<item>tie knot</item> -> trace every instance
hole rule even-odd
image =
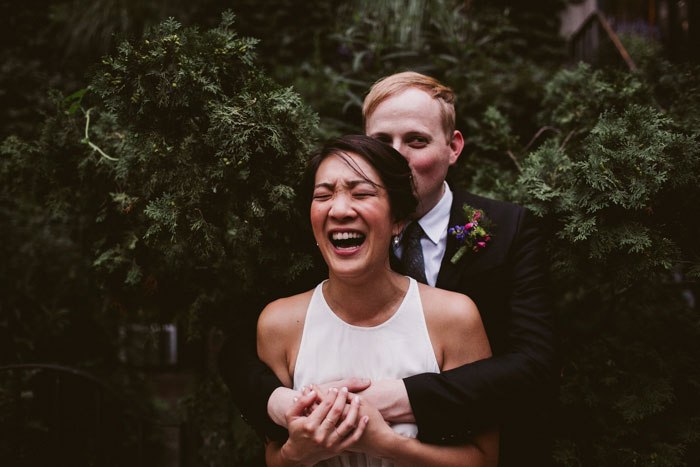
[[[405,231],[403,237],[405,243],[409,243],[413,244],[423,238],[425,234],[424,231],[418,222],[413,222],[408,225]]]

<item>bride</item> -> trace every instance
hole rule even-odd
[[[329,278],[310,291],[270,303],[263,311],[258,322],[257,348],[260,359],[269,366],[286,386],[303,392],[286,415],[290,438],[284,443],[269,442],[266,448],[266,460],[269,465],[377,466],[392,465],[497,465],[499,433],[494,429],[475,435],[469,444],[457,446],[426,445],[416,439],[417,429],[413,424],[388,425],[374,407],[345,388],[334,388],[322,392],[316,384],[353,377],[375,380],[398,379],[419,373],[444,371],[491,356],[490,348],[476,305],[464,295],[433,288],[390,270],[390,252],[391,239],[397,239],[416,206],[410,169],[405,159],[391,147],[366,136],[346,136],[329,141],[309,163],[302,189],[308,200],[313,234],[329,270]]]

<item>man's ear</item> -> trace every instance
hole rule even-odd
[[[456,130],[452,134],[452,139],[449,145],[451,151],[449,164],[451,165],[455,164],[457,160],[461,153],[464,146],[464,140],[463,136],[460,131]]]

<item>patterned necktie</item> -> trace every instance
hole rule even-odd
[[[406,229],[402,237],[403,247],[401,262],[404,268],[404,273],[422,283],[427,283],[425,271],[424,259],[420,240],[425,234],[418,222],[412,222]]]

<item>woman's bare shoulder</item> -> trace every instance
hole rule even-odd
[[[490,348],[478,309],[472,300],[465,295],[454,292],[433,288],[421,284],[420,290],[426,324],[440,363],[441,370],[444,371],[491,356]]]
[[[436,288],[423,284],[419,284],[419,290],[424,311],[427,320],[433,321],[437,324],[450,326],[455,325],[477,325],[481,326],[481,320],[479,312],[474,302],[466,295],[459,293]]]
[[[258,326],[259,330],[265,330],[281,332],[292,329],[295,324],[303,326],[304,318],[313,293],[313,288],[312,290],[299,294],[279,299],[268,304],[261,313],[258,320]]]

